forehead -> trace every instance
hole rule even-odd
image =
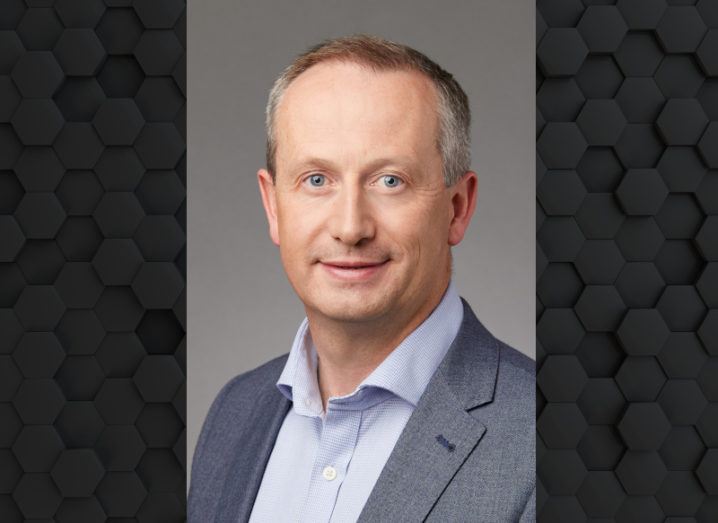
[[[430,80],[418,72],[407,70],[376,71],[366,66],[347,62],[332,61],[318,64],[305,71],[289,85],[277,109],[276,130],[279,150],[284,148],[286,153],[296,152],[296,148],[321,147],[330,151],[335,148],[349,149],[351,144],[375,151],[380,148],[387,155],[394,149],[404,153],[425,149],[435,143],[438,122],[436,90]]]

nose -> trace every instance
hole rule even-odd
[[[332,214],[329,218],[329,229],[334,239],[338,240],[348,246],[357,246],[373,238],[375,234],[375,224],[369,203],[360,187],[345,185],[337,196],[332,209]]]

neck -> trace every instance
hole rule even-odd
[[[324,409],[330,397],[343,396],[352,392],[373,370],[377,368],[394,349],[429,316],[441,300],[447,286],[444,286],[442,291],[403,318],[388,313],[377,319],[364,322],[351,322],[337,321],[313,311],[307,311],[312,338],[318,357],[318,383]]]

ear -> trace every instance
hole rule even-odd
[[[260,169],[257,173],[258,182],[264,208],[269,225],[269,233],[272,240],[276,245],[279,245],[278,223],[277,216],[276,193],[275,185],[271,175],[266,169]]]
[[[462,240],[475,210],[478,190],[478,181],[476,173],[472,171],[467,171],[458,183],[449,189],[454,193],[451,198],[452,210],[453,213],[449,231],[449,244],[452,246],[459,244]]]

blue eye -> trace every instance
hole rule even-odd
[[[309,181],[312,186],[317,187],[323,186],[325,182],[326,178],[324,175],[318,174],[314,174],[309,177]]]
[[[404,182],[399,178],[397,176],[391,175],[384,175],[383,178],[384,185],[387,187],[393,188],[399,186],[399,185]]]

